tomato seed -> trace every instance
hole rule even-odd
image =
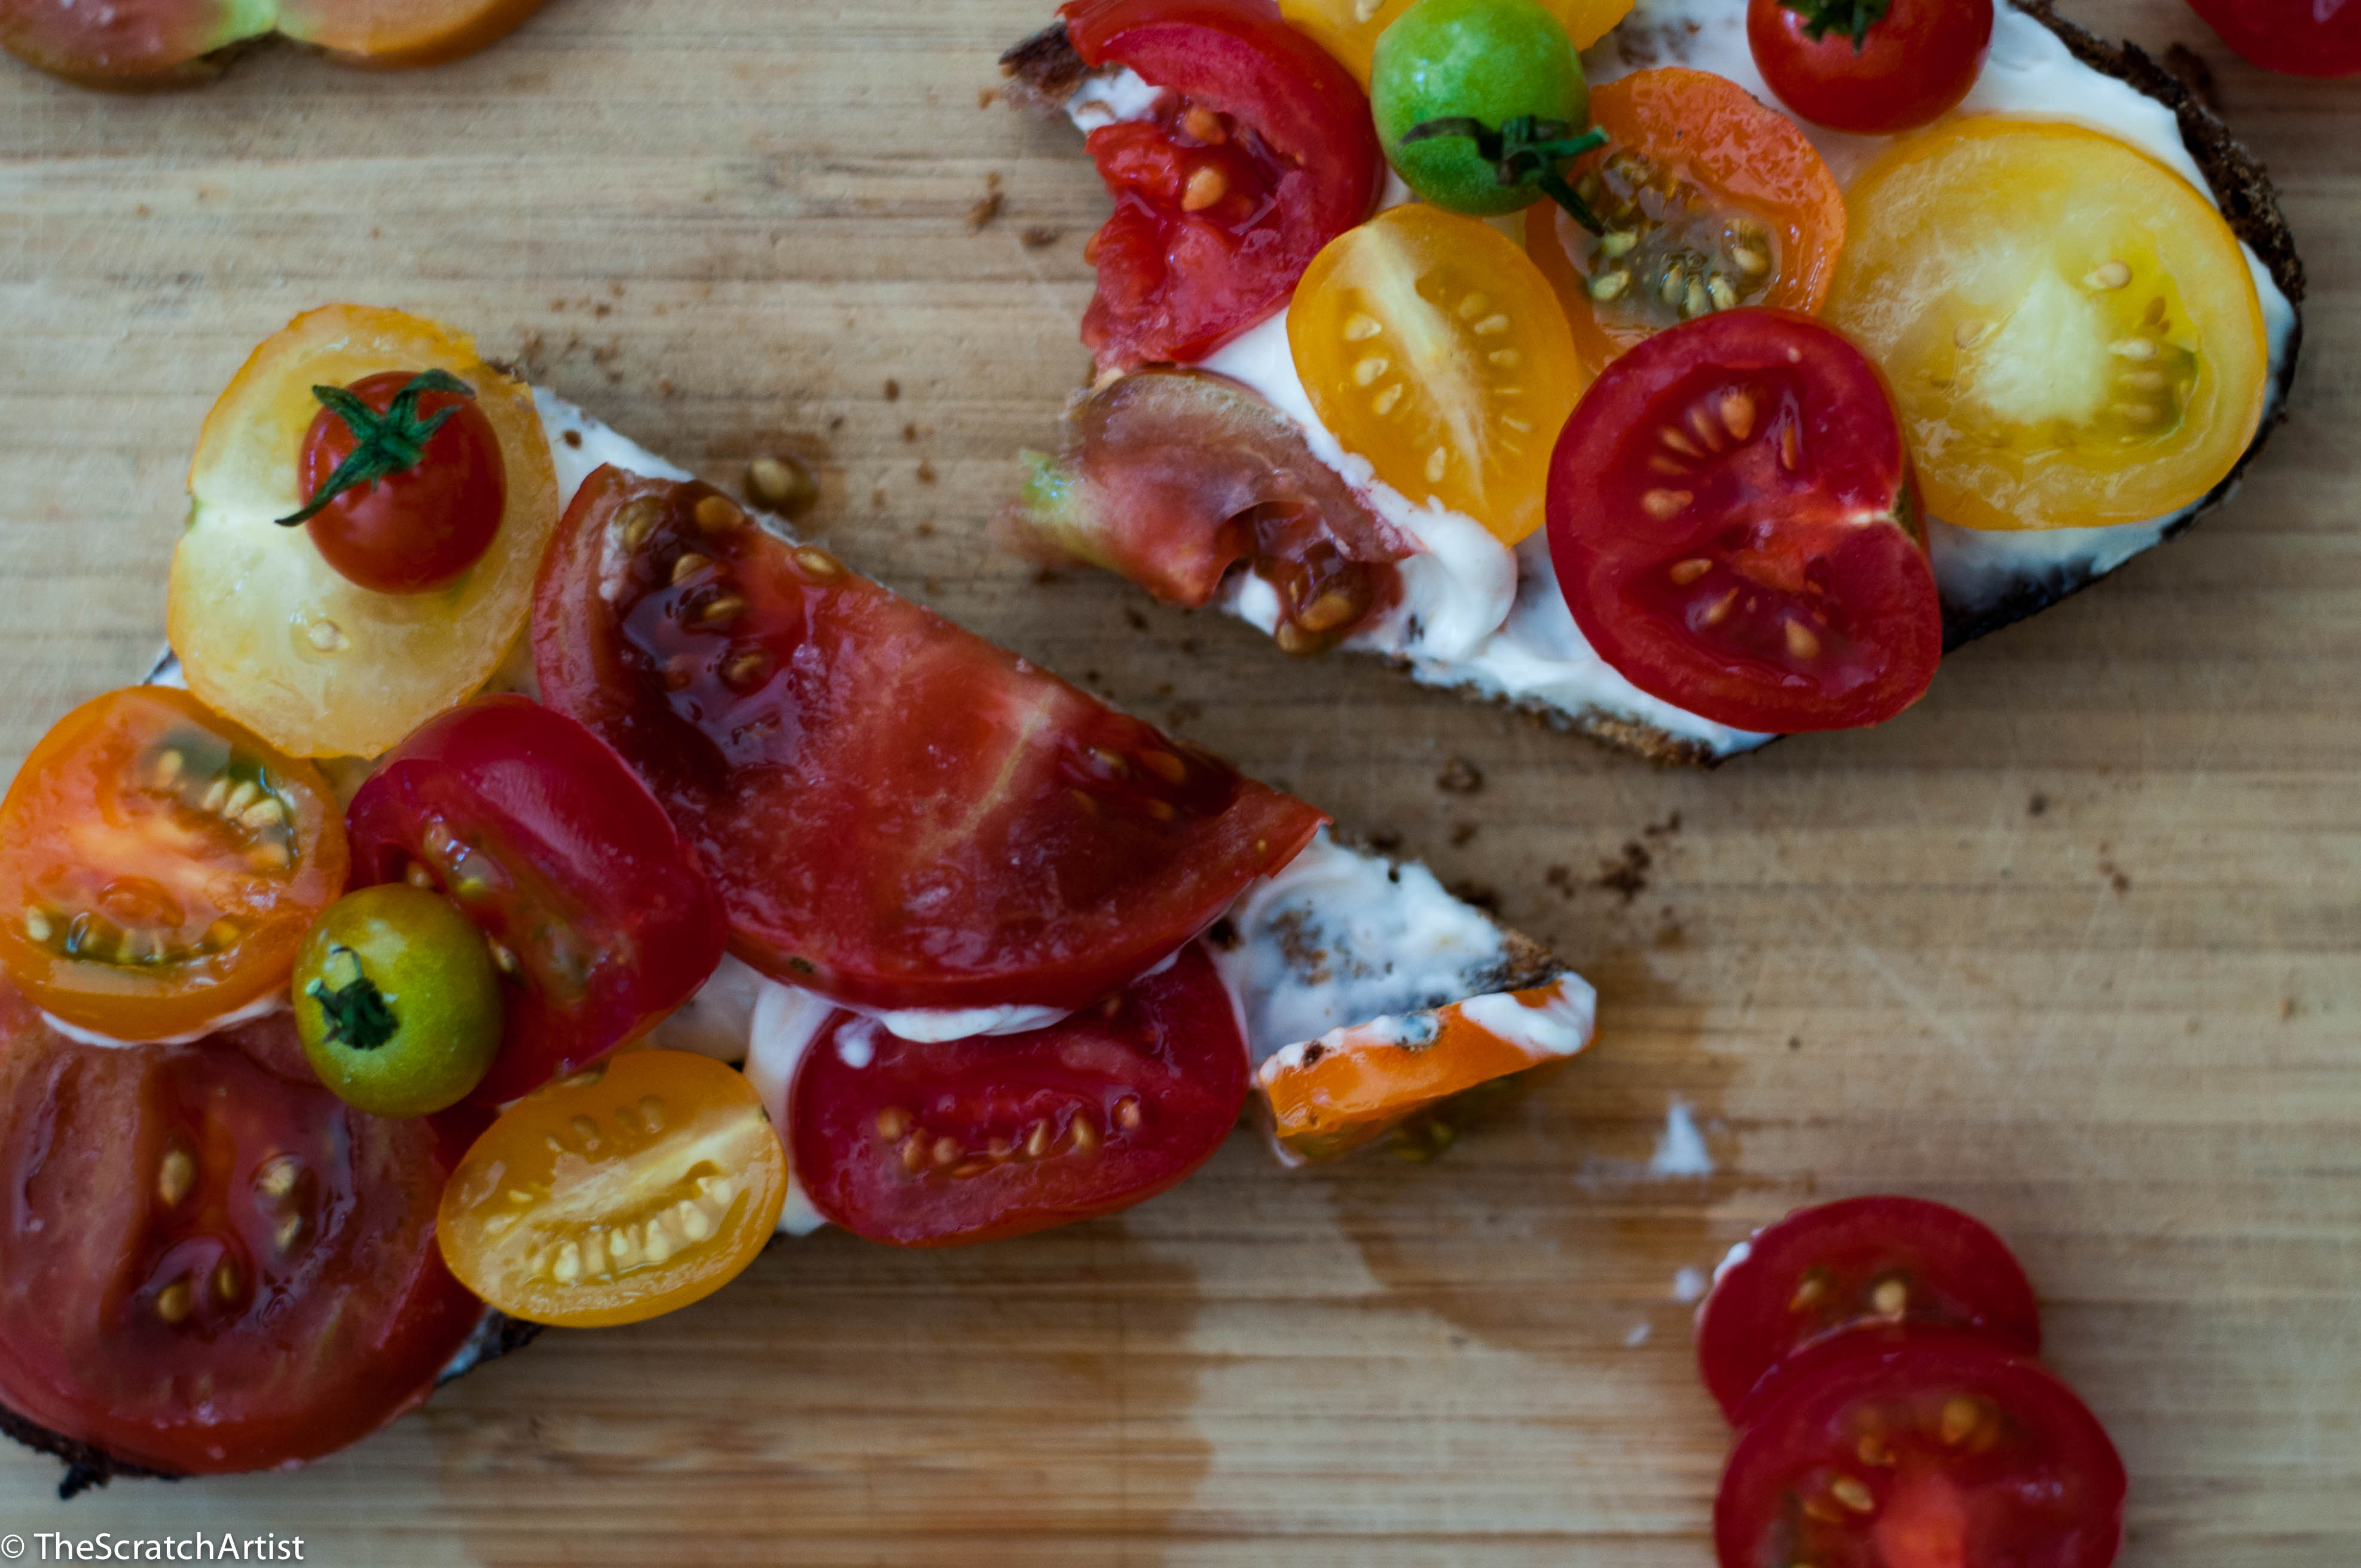
[[[898,1139],[907,1132],[911,1123],[908,1113],[897,1107],[890,1107],[878,1113],[875,1125],[880,1136],[889,1142]]]
[[[694,510],[694,519],[699,529],[709,534],[727,533],[741,527],[746,520],[743,511],[725,497],[717,494],[707,496],[698,500]]]
[[[1971,1436],[1982,1423],[1982,1410],[1975,1401],[1963,1396],[1947,1400],[1941,1411],[1939,1420],[1939,1436],[1945,1445],[1957,1447]]]
[[[1872,1292],[1872,1300],[1874,1310],[1883,1316],[1898,1320],[1905,1314],[1908,1301],[1908,1288],[1905,1281],[1896,1277],[1889,1277],[1878,1282]]]
[[[670,573],[670,582],[676,586],[711,564],[709,558],[695,552],[684,553],[675,560]]]
[[[1784,623],[1784,640],[1787,652],[1797,661],[1810,661],[1817,656],[1821,649],[1821,640],[1800,621],[1790,620]]]
[[[1656,489],[1646,492],[1642,499],[1642,509],[1652,517],[1661,521],[1671,520],[1690,506],[1695,499],[1693,492]]]
[[[2086,276],[2083,280],[2086,286],[2101,291],[2113,291],[2127,287],[2132,280],[2133,273],[2129,266],[2121,260],[2110,260]]]
[[[157,1180],[158,1196],[167,1207],[175,1207],[187,1197],[193,1187],[196,1171],[192,1155],[186,1146],[176,1140],[167,1151],[159,1163]]]
[[[243,1275],[235,1260],[224,1259],[216,1269],[213,1280],[213,1292],[215,1301],[225,1304],[236,1301],[243,1292]]]
[[[1875,1505],[1873,1497],[1864,1483],[1855,1477],[1841,1475],[1831,1483],[1830,1492],[1842,1506],[1857,1513],[1866,1513],[1873,1511]]]
[[[1213,164],[1201,164],[1189,174],[1183,192],[1181,205],[1184,212],[1199,212],[1217,203],[1228,193],[1229,182],[1225,174]]]
[[[159,1292],[155,1308],[159,1318],[168,1324],[177,1324],[186,1320],[193,1306],[193,1294],[187,1281],[183,1278],[174,1280]]]
[[[844,574],[844,569],[840,562],[829,553],[817,546],[804,545],[795,550],[794,554],[797,563],[810,576],[824,580],[831,580]]]

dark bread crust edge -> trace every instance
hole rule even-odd
[[[2204,175],[2217,206],[2234,231],[2255,253],[2296,311],[2295,325],[2279,377],[2273,408],[2231,474],[2162,537],[2174,539],[2232,496],[2287,412],[2304,336],[2305,269],[2268,173],[2182,81],[2128,40],[2112,45],[2057,14],[2054,0],[2005,0],[2051,31],[2081,62],[2135,89],[2174,112],[2183,143]],[[1552,729],[1580,735],[1661,764],[1711,768],[1729,759],[1655,726],[1597,710],[1578,714],[1462,687],[1437,687],[1485,707],[1506,707]],[[1003,93],[1015,106],[1055,115],[1087,70],[1060,21],[1004,53],[1000,69],[1011,82]],[[1946,620],[1946,652],[2045,609],[2107,576],[2076,568],[2030,581],[1971,619]],[[1389,660],[1399,673],[1411,674],[1408,660]]]

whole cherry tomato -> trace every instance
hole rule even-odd
[[[345,577],[361,587],[387,594],[421,593],[449,585],[484,555],[499,528],[506,502],[506,477],[497,433],[466,384],[445,370],[375,374],[343,389],[314,387],[323,407],[307,430],[299,458],[306,506],[280,521],[284,526],[302,522],[322,555]]]
[[[1993,0],[1749,0],[1748,32],[1756,64],[1773,90],[1795,114],[1829,128],[1862,135],[1890,135],[1925,126],[1958,105],[1974,85],[1989,51],[1994,23]]]

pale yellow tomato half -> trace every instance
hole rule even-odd
[[[1279,0],[1280,14],[1291,24],[1311,36],[1356,76],[1365,89],[1368,86],[1377,38],[1412,4],[1414,0]],[[1576,49],[1587,49],[1607,35],[1633,7],[1634,0],[1540,0],[1566,28]]]

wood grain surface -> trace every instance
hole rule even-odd
[[[2361,1563],[2361,86],[2273,80],[2235,62],[2175,0],[2088,0],[2075,18],[2210,65],[2219,103],[2277,174],[2312,270],[2311,345],[2288,428],[2235,506],[2081,598],[1951,660],[1927,702],[1882,731],[1797,740],[1710,775],[1660,772],[1404,684],[1367,661],[1281,665],[1261,638],[1084,573],[1045,583],[988,545],[984,523],[1086,366],[1072,336],[1104,197],[1072,136],[979,104],[999,49],[1044,19],[1039,0],[557,0],[506,44],[446,70],[369,76],[273,49],[198,93],[108,98],[0,68],[0,770],[74,701],[138,676],[158,646],[187,455],[207,404],[252,345],[302,307],[349,297],[444,317],[644,443],[731,485],[752,453],[792,448],[826,473],[818,530],[865,569],[1496,895],[1502,914],[1581,965],[1603,992],[1601,1044],[1547,1091],[1426,1169],[1378,1159],[1290,1176],[1241,1135],[1183,1189],[1117,1219],[972,1252],[905,1256],[837,1234],[779,1247],[718,1299],[634,1330],[559,1334],[452,1387],[382,1437],[299,1475],[113,1488],[61,1506],[50,1461],[0,1453],[0,1532],[300,1532],[319,1563],[1247,1563],[1701,1565],[1725,1433],[1692,1370],[1683,1286],[1752,1227],[1814,1197],[1900,1189],[1964,1204],[2017,1245],[2043,1299],[2053,1358],[2111,1426],[2133,1474],[2127,1563],[2283,1568]],[[1714,1174],[1664,1178],[1649,1168],[1675,1102],[1704,1127]],[[1474,794],[1437,789],[1452,758],[1481,773]]]

